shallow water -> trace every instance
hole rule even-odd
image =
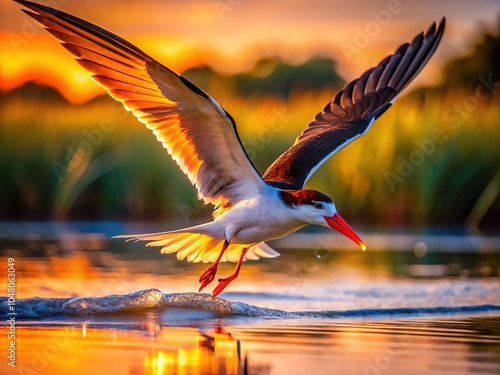
[[[498,374],[500,369],[500,325],[497,317],[470,317],[455,319],[420,319],[381,321],[328,321],[316,322],[298,321],[280,322],[250,321],[225,327],[223,319],[215,326],[174,327],[160,324],[153,313],[135,316],[135,322],[118,318],[99,323],[60,322],[56,325],[19,325],[17,372],[8,370],[1,373],[92,374],[327,374]],[[5,328],[1,327],[0,333],[5,336]]]
[[[25,237],[7,236],[0,240],[1,263],[6,265],[9,258],[15,259],[16,277],[16,369],[10,368],[4,356],[0,362],[0,374],[99,374],[113,371],[117,374],[450,374],[500,374],[500,290],[498,250],[492,248],[455,252],[427,247],[425,251],[345,251],[333,250],[324,245],[306,250],[283,250],[280,258],[245,263],[239,278],[215,299],[204,293],[197,293],[198,277],[208,265],[179,262],[172,256],[162,256],[154,249],[107,239],[107,234],[65,234],[59,236],[33,235]],[[0,328],[2,348],[7,348],[8,327],[3,319]],[[0,297],[0,314],[5,317],[11,310],[6,297]],[[218,276],[229,274],[235,264],[222,264]]]

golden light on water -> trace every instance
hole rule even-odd
[[[144,368],[147,374],[157,375],[174,374],[172,373],[187,374],[222,373],[233,374],[239,373],[240,364],[239,353],[239,345],[237,341],[232,338],[230,334],[220,333],[221,331],[216,329],[210,337],[204,334],[195,335],[193,329],[188,338],[188,331],[184,329],[178,329],[168,328],[165,330],[172,330],[177,333],[179,340],[179,349],[170,351],[160,350],[147,355],[144,359]],[[181,341],[184,336],[189,341]],[[193,341],[197,336],[198,342]]]
[[[188,359],[186,353],[183,349],[180,349],[178,353],[178,363],[180,368],[185,367],[188,362]]]
[[[151,368],[151,373],[155,375],[163,375],[165,367],[167,367],[171,362],[172,364],[172,358],[161,352],[160,352],[151,360],[145,359],[145,368]]]
[[[449,367],[452,359],[457,374],[465,374],[473,366],[482,369],[481,373],[492,374],[498,366],[481,349],[495,344],[495,336],[485,336],[472,320],[457,327],[448,320],[443,324],[414,321],[409,325],[402,322],[339,322],[332,327],[324,326],[255,327],[247,324],[230,328],[239,341],[217,333],[217,329],[210,329],[209,338],[196,329],[164,327],[162,335],[153,342],[144,340],[143,332],[139,330],[113,330],[98,328],[88,328],[93,333],[84,339],[76,327],[25,327],[18,341],[18,353],[20,360],[15,370],[6,366],[4,374],[32,374],[36,373],[81,375],[88,374],[122,374],[155,375],[186,374],[194,375],[217,374],[237,375],[246,373],[253,374],[314,374],[335,372],[344,374],[381,374],[393,375],[407,373],[411,368],[423,373],[429,368],[438,368],[444,363]],[[240,341],[246,353],[244,359],[238,356]],[[476,319],[477,324],[483,327],[487,320]],[[0,334],[6,334],[6,327],[0,327]],[[115,332],[118,337],[118,341],[110,341]]]

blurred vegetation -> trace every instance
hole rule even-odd
[[[485,85],[478,77],[498,77],[500,33],[487,32],[475,45],[470,55],[449,62],[446,68],[446,79],[440,87],[417,90],[399,99],[368,133],[332,158],[313,177],[307,185],[332,196],[338,209],[349,222],[371,226],[428,226],[467,225],[498,233],[500,218],[500,90]],[[149,131],[112,99],[102,96],[82,105],[71,105],[53,89],[30,83],[0,97],[0,200],[0,220],[114,220],[171,221],[190,225],[208,219],[211,209],[197,201],[195,190]],[[208,67],[192,69],[185,74],[208,92],[236,119],[241,137],[250,156],[261,173],[282,152],[287,149],[315,114],[330,100],[342,83],[332,60],[317,58],[298,66],[292,66],[273,58],[257,62],[253,72],[224,77]]]
[[[251,72],[226,76],[218,73],[208,66],[197,67],[188,70],[183,73],[185,77],[199,85],[222,86],[231,88],[238,96],[247,97],[254,95],[259,96],[276,96],[288,98],[292,91],[304,91],[325,89],[338,90],[343,87],[344,82],[337,72],[335,62],[328,58],[316,57],[309,60],[300,65],[291,65],[283,61],[278,57],[259,59],[255,64]]]
[[[472,47],[470,53],[465,56],[452,60],[442,69],[446,72],[443,87],[449,88],[460,87],[464,87],[467,89],[473,89],[477,86],[479,77],[487,78],[490,74],[493,82],[500,82],[500,12],[497,17],[497,23],[496,28],[491,30],[484,26],[481,34]]]

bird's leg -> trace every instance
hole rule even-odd
[[[224,253],[229,245],[229,241],[225,240],[222,249],[217,258],[213,263],[200,277],[199,281],[201,284],[199,291],[200,292],[210,283],[214,280],[217,270],[218,265]]]
[[[246,253],[248,250],[248,248],[243,248],[242,251],[241,255],[239,259],[236,267],[234,271],[231,275],[226,278],[221,278],[218,280],[219,282],[218,286],[216,287],[212,293],[213,298],[223,291],[226,286],[232,281],[238,277],[241,266]]]

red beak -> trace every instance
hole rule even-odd
[[[360,246],[363,251],[367,249],[363,242],[355,232],[342,218],[339,214],[335,213],[334,215],[329,217],[327,216],[324,217],[328,225],[332,228],[336,230],[350,239]]]

